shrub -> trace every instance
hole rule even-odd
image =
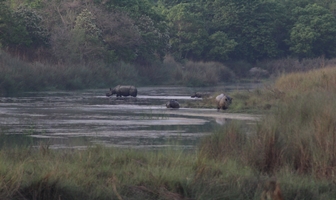
[[[188,61],[183,67],[183,82],[188,85],[193,86],[204,86],[215,85],[219,83],[220,82],[230,82],[233,78],[233,74],[228,68],[223,65],[219,63],[213,62],[196,62]]]
[[[237,77],[244,78],[248,76],[249,75],[249,71],[253,66],[253,65],[245,61],[237,61],[233,62],[228,62],[225,64],[229,69],[233,71],[233,72]]]

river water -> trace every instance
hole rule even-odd
[[[182,107],[189,101],[201,101],[190,97],[193,92],[209,92],[222,91],[228,94],[233,90],[250,89],[260,85],[240,85],[195,88],[181,87],[138,87],[138,97],[105,97],[106,89],[71,91],[37,92],[26,93],[15,97],[0,97],[0,147],[33,146],[47,145],[50,149],[58,149],[73,148],[80,149],[97,144],[123,148],[144,148],[153,149],[165,147],[172,147],[194,148],[201,138],[233,120],[243,120],[249,123],[257,120],[255,115],[227,113],[225,111],[217,112],[215,105],[213,109],[188,108]],[[167,109],[164,104],[170,99],[177,99],[182,106],[178,109]]]

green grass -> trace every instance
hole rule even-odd
[[[214,198],[246,197],[246,195],[239,194],[239,190],[246,188],[238,188],[239,183],[253,180],[252,171],[241,167],[233,161],[224,163],[216,163],[200,157],[196,154],[173,150],[169,150],[157,152],[148,152],[132,150],[122,150],[106,148],[97,146],[83,151],[78,150],[72,151],[52,151],[42,146],[40,150],[32,149],[12,149],[2,150],[0,156],[0,172],[2,189],[0,193],[1,199],[13,199],[23,197],[30,199],[127,199],[153,199],[192,198],[203,199]],[[234,185],[239,189],[234,193],[223,191],[223,187],[230,188]],[[243,180],[235,180],[239,176]]]
[[[179,150],[169,149],[153,152],[131,149],[117,149],[98,146],[92,147],[86,150],[58,151],[51,150],[42,145],[39,149],[27,148],[4,149],[0,151],[0,184],[1,188],[0,195],[1,199],[109,199],[259,199],[262,191],[261,184],[269,178],[267,174],[258,172],[255,167],[251,166],[240,160],[240,153],[244,153],[244,150],[227,153],[231,147],[236,150],[238,146],[233,146],[236,140],[231,139],[224,148],[217,144],[212,150],[201,148],[195,152],[186,152]],[[283,167],[272,174],[280,183],[283,194],[286,199],[333,199],[336,192],[336,188],[332,180],[295,172],[287,167]],[[237,123],[230,131],[232,136],[226,137],[220,136],[220,132],[216,133],[216,140],[221,140],[217,143],[225,144],[223,140],[232,137],[234,130],[238,128]],[[206,156],[209,152],[213,156]],[[204,143],[209,139],[205,138]]]

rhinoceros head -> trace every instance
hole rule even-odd
[[[106,93],[107,98],[108,97],[114,95],[112,94],[116,94],[116,89],[114,88],[115,89],[110,88],[110,91]]]

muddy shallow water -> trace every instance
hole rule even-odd
[[[257,87],[257,85],[232,85],[227,87],[221,86],[214,88],[160,87],[138,87],[138,97],[105,97],[106,90],[63,91],[53,92],[25,93],[18,97],[0,97],[0,147],[27,145],[38,146],[42,144],[54,149],[67,148],[84,148],[96,144],[118,147],[149,148],[158,148],[170,146],[188,148],[194,148],[201,137],[212,132],[232,120],[243,120],[249,123],[258,119],[254,115],[217,112],[216,108],[210,109],[189,108],[167,109],[164,104],[170,99],[177,99],[182,105],[188,101],[199,101],[200,99],[190,98],[191,94],[196,91],[204,91],[211,92],[221,90],[229,94],[230,91],[240,89],[249,89]]]

